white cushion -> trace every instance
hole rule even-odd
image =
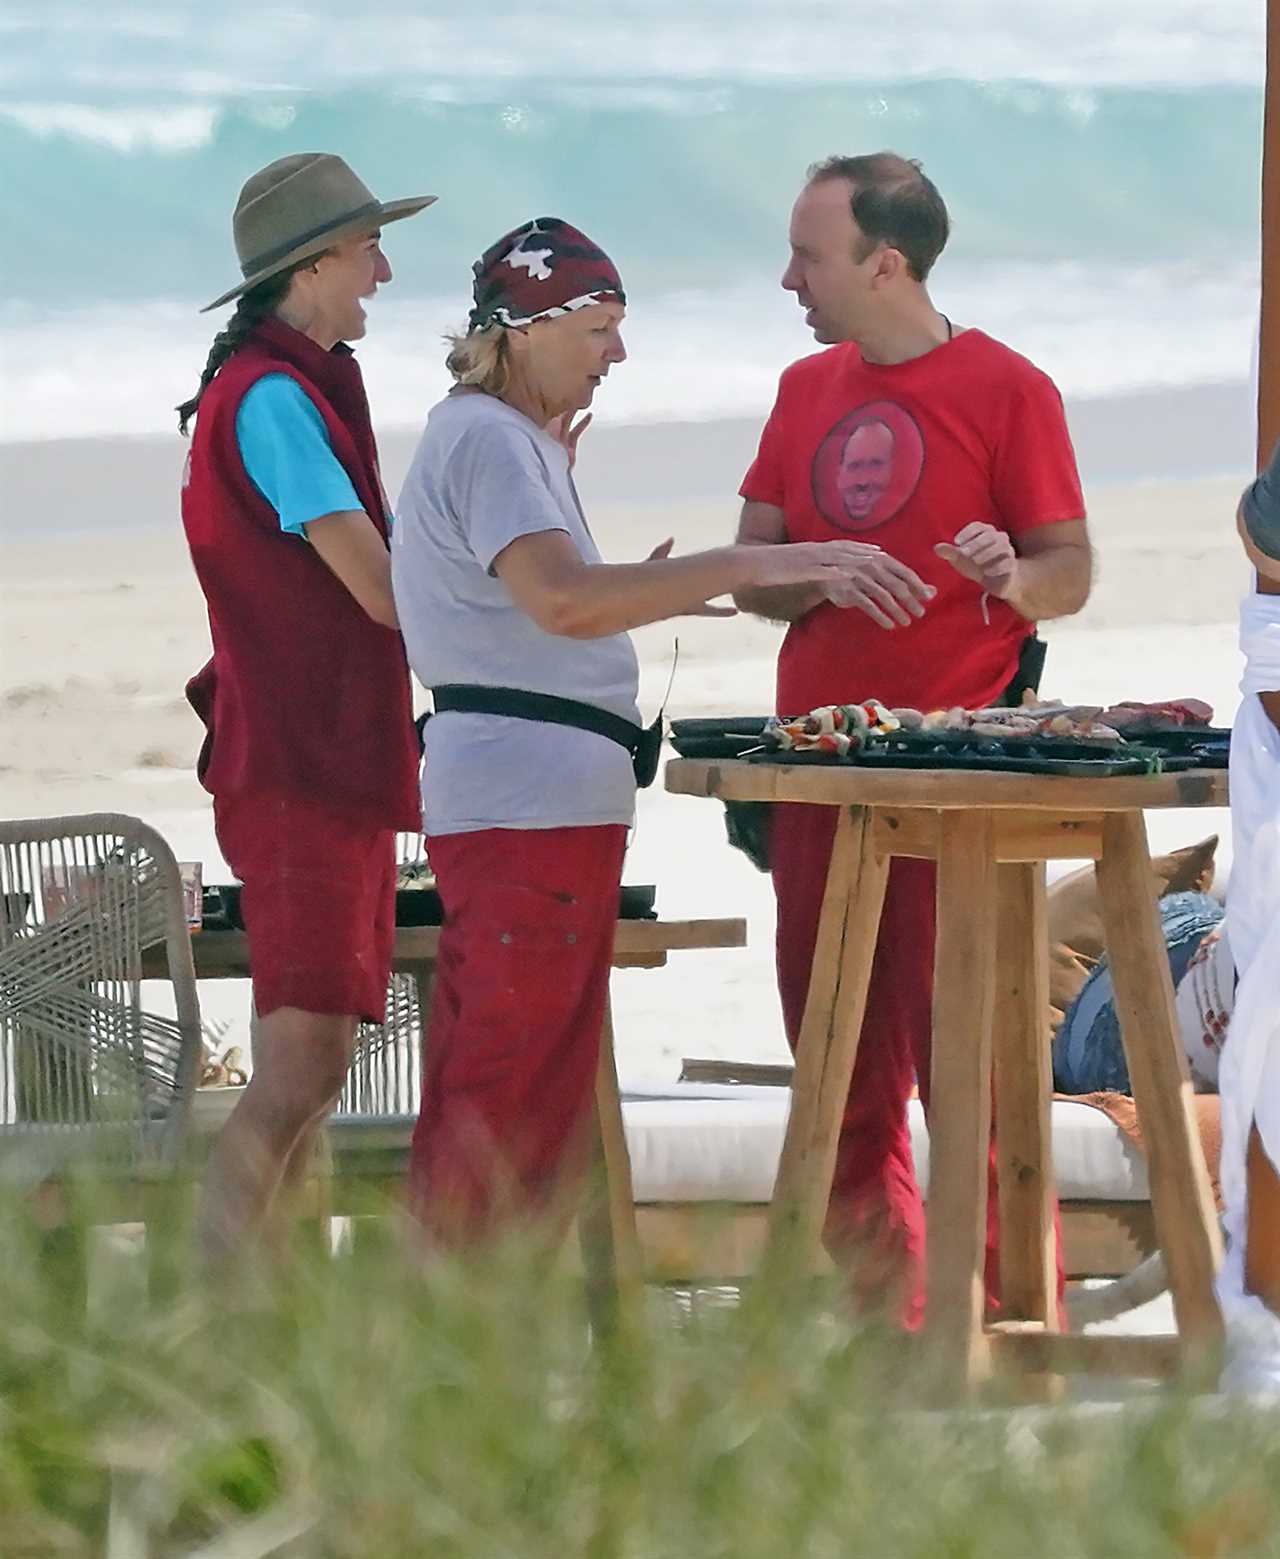
[[[708,1202],[767,1203],[771,1197],[786,1124],[789,1090],[777,1089],[777,1099],[707,1100],[652,1099],[623,1101],[623,1121],[631,1159],[634,1199],[641,1203],[687,1203]]]
[[[772,1193],[790,1102],[790,1089],[755,1085],[623,1084],[623,1119],[631,1159],[635,1200],[642,1203],[732,1202],[767,1203]],[[1148,1170],[1142,1157],[1103,1112],[1084,1104],[1054,1100],[1051,1114],[1054,1166],[1059,1196],[1064,1200],[1141,1200],[1149,1198]],[[928,1188],[928,1134],[918,1100],[908,1105],[913,1149],[920,1182]]]

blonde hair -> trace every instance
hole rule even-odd
[[[498,323],[471,333],[446,336],[449,347],[446,362],[447,369],[458,384],[475,387],[495,396],[501,395],[507,388],[511,375],[511,361],[506,328]]]

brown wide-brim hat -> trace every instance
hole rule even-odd
[[[380,202],[340,156],[308,152],[281,158],[252,176],[243,187],[233,215],[233,234],[243,280],[199,311],[206,312],[219,307],[288,267],[323,252],[338,242],[416,214],[438,198],[432,195]]]

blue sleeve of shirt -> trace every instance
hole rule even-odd
[[[317,407],[298,382],[287,374],[270,373],[257,380],[243,397],[236,416],[237,441],[246,472],[267,502],[277,511],[282,531],[305,536],[305,524],[330,513],[364,509],[349,477],[333,451],[327,427]]]

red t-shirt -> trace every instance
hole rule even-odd
[[[982,591],[933,552],[975,520],[993,524],[1015,536],[1042,525],[1084,518],[1085,509],[1061,398],[1052,381],[1027,360],[978,330],[969,330],[921,356],[893,366],[865,363],[854,343],[839,344],[788,368],[740,495],[783,509],[789,542],[855,538],[875,542],[937,588],[938,593],[911,626],[882,629],[861,611],[822,604],[790,626],[778,658],[777,711],[792,716],[822,704],[877,698],[894,707],[983,707],[998,699],[1013,677],[1029,624],[1007,604],[991,597],[983,610]]]

